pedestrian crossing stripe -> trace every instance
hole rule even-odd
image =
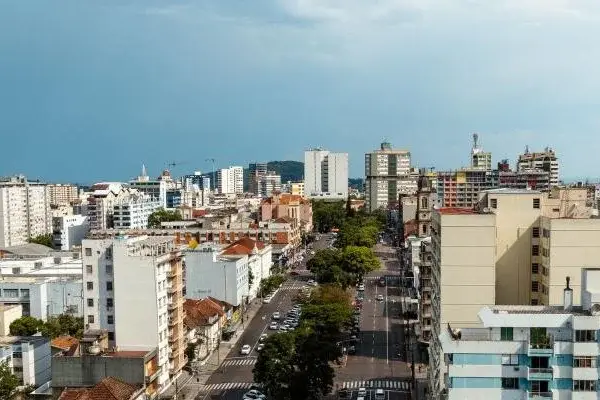
[[[401,390],[410,390],[411,385],[409,381],[396,381],[374,380],[372,381],[349,381],[340,383],[340,387],[344,389],[354,389],[365,388],[378,389]]]
[[[200,391],[204,391],[223,390],[247,389],[251,387],[252,383],[242,382],[229,382],[225,383],[207,384],[202,386]]]
[[[293,282],[289,282],[283,283],[280,289],[283,290],[297,290],[301,289],[307,285],[305,282],[300,282],[297,281]]]
[[[256,358],[248,358],[246,359],[225,360],[222,364],[223,367],[232,366],[237,366],[254,365],[256,362]]]

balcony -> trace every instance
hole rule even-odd
[[[528,356],[532,357],[533,356],[539,356],[550,357],[553,355],[554,349],[553,350],[554,344],[551,340],[542,342],[536,343],[529,342],[528,349]]]
[[[168,304],[167,308],[171,311],[176,309],[179,308],[180,304],[180,303],[179,299],[175,299],[177,300],[174,300]]]
[[[527,376],[528,380],[547,381],[549,381],[553,379],[553,369],[551,368],[536,368],[528,367],[527,370]]]
[[[145,375],[145,380],[146,384],[149,384],[158,378],[158,377],[161,373],[161,368],[159,367],[158,369],[150,373],[146,376]]]
[[[553,393],[551,392],[538,392],[528,391],[527,394],[527,398],[533,400],[553,399]]]
[[[177,293],[181,291],[181,285],[177,284],[173,284],[175,285],[168,286],[167,291],[169,294],[173,294]]]

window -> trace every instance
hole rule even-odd
[[[497,207],[497,199],[493,198],[494,199],[490,199],[490,207],[496,209]]]
[[[106,284],[106,290],[109,291],[113,291],[113,282],[109,281],[107,281]]]
[[[114,324],[114,316],[112,315],[108,315],[107,318],[107,323],[110,325]]]
[[[517,354],[503,354],[502,357],[502,365],[519,365],[519,359]]]
[[[106,250],[105,255],[105,259],[109,260],[112,259],[112,248],[110,247],[109,246]]]
[[[540,228],[538,227],[533,227],[532,230],[532,237],[535,238],[539,238],[540,236]]]
[[[19,297],[19,290],[17,289],[4,289],[4,297],[15,298]]]
[[[112,308],[114,305],[113,298],[107,298],[106,300],[106,304],[107,308]]]
[[[85,256],[92,256],[92,249],[90,248],[85,248]]]
[[[502,389],[519,389],[518,378],[502,378]]]
[[[108,340],[113,341],[114,341],[115,336],[114,333],[114,332],[109,331],[108,334]]]
[[[93,307],[94,305],[94,300],[92,298],[88,298],[87,301],[88,308],[89,307]]]
[[[112,274],[113,272],[113,265],[109,264],[107,266],[106,264],[105,271],[106,269],[106,274]]]
[[[542,249],[542,256],[547,257],[549,257],[550,256],[549,251],[549,249],[545,248],[544,246]]]
[[[428,226],[424,225],[422,227],[422,233],[425,234],[427,233],[427,227]]]
[[[595,342],[596,340],[596,331],[594,330],[576,330],[575,333],[575,341],[578,342]]]
[[[94,323],[94,315],[88,315],[87,318],[88,323]]]
[[[504,341],[512,341],[513,339],[513,328],[511,327],[501,327],[501,340]]]
[[[580,357],[574,357],[573,362],[573,367],[576,368],[596,368],[596,359],[595,357],[587,356],[582,356]]]
[[[540,199],[538,198],[534,198],[533,201],[533,208],[536,209],[540,209]]]
[[[584,391],[595,392],[596,390],[597,385],[595,380],[573,380],[573,391]]]
[[[539,272],[539,264],[537,263],[532,263],[531,266],[531,270],[532,274],[538,274]]]
[[[539,246],[537,245],[533,245],[532,248],[532,256],[539,256]]]
[[[93,273],[93,269],[92,265],[86,265],[86,272],[87,274],[91,274]]]
[[[539,304],[538,299],[532,299],[531,301],[531,305],[535,306]]]
[[[542,236],[545,238],[549,238],[550,236],[550,231],[547,229],[545,227],[542,231]]]
[[[86,283],[87,289],[88,290],[93,290],[93,282],[88,282]]]
[[[21,359],[22,357],[22,352],[18,351],[14,351],[16,352],[13,352],[13,358]]]
[[[23,368],[21,367],[13,367],[13,371],[16,373],[21,373],[23,372]]]
[[[20,293],[21,297],[28,298],[30,297],[30,290],[28,289],[20,289]]]

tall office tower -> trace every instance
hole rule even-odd
[[[473,145],[471,151],[471,169],[484,170],[492,170],[492,153],[483,151],[483,148],[478,144],[479,139],[479,135],[475,132],[473,135]]]
[[[28,181],[23,175],[0,180],[0,248],[25,244],[29,238],[52,233],[52,215],[50,207],[50,198],[47,185]]]
[[[211,188],[210,181],[210,176],[204,175],[199,171],[195,171],[194,174],[186,175],[182,178],[183,188],[186,190],[191,190],[196,189],[205,190],[209,192]]]
[[[267,173],[258,177],[258,191],[257,195],[264,198],[272,196],[276,192],[281,192],[282,185],[281,184],[281,176],[272,171],[268,171]]]
[[[119,236],[112,239],[86,239],[82,242],[84,273],[83,297],[85,330],[108,330],[109,345],[117,348],[121,351],[140,351],[157,350],[160,375],[157,382],[162,389],[181,371],[186,362],[184,337],[183,312],[183,286],[182,255],[175,245],[173,238],[140,236],[136,237]]]
[[[348,197],[348,153],[336,153],[318,148],[305,151],[305,163],[304,168],[305,182],[305,194],[310,198],[320,198],[343,199]]]
[[[218,192],[222,194],[238,194],[243,193],[243,168],[238,166],[230,166],[229,168],[221,169],[217,171],[216,181]]]
[[[266,175],[268,171],[267,170],[268,168],[267,163],[249,163],[249,179],[248,186],[249,192],[254,194],[259,195],[259,186],[258,182],[260,177]]]
[[[396,203],[400,194],[413,195],[417,188],[417,183],[418,175],[411,174],[411,153],[407,150],[394,150],[389,142],[382,142],[380,149],[365,154],[365,191],[366,209],[372,211],[380,208],[384,208]]]
[[[529,147],[527,146],[524,154],[519,155],[517,165],[517,171],[524,171],[533,169],[547,171],[550,175],[550,187],[557,186],[559,183],[559,164],[557,156],[552,148],[546,147],[543,152],[535,152],[533,153],[529,152]]]
[[[53,206],[70,205],[72,201],[77,200],[78,198],[78,191],[77,186],[69,184],[49,184],[48,188],[50,199],[50,204]]]

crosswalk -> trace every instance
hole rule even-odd
[[[306,286],[306,282],[296,281],[289,281],[283,283],[280,289],[283,290],[299,290]]]
[[[346,389],[359,389],[357,388],[377,389],[381,388],[382,389],[404,391],[410,390],[410,381],[388,380],[373,380],[371,381],[349,381],[340,383],[340,387]]]
[[[242,359],[239,359],[225,360],[222,364],[223,367],[234,366],[247,366],[254,365],[256,362],[256,358],[246,358]]]
[[[410,391],[410,381],[388,380],[374,380],[372,381],[351,381],[341,382],[336,385],[340,388],[354,390],[361,388],[372,389],[378,389],[402,391]],[[201,387],[201,391],[208,392],[222,390],[239,390],[248,389],[254,384],[247,382],[227,382],[223,383],[208,384]]]

